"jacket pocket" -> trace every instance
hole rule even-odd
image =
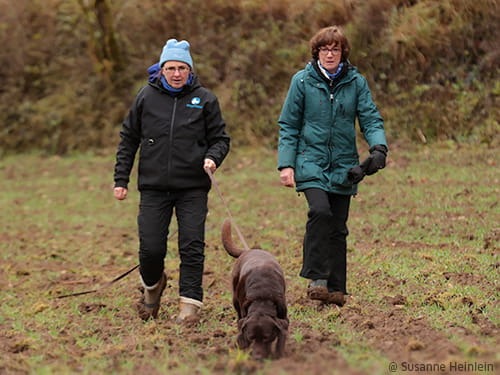
[[[167,166],[167,162],[168,156],[167,152],[168,148],[166,143],[168,142],[166,135],[162,135],[158,137],[147,137],[142,140],[139,156],[139,176],[144,183],[145,180],[149,184],[157,184],[160,180],[160,176],[165,174]]]
[[[324,179],[324,173],[323,169],[320,165],[320,160],[315,159],[301,152],[297,157],[296,163],[295,176],[296,182],[305,182],[315,180],[320,180]]]

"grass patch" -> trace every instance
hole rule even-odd
[[[416,358],[421,351],[437,363],[448,358],[421,337],[391,336],[391,320],[396,316],[411,329],[417,323],[455,349],[463,360],[497,361],[499,316],[498,267],[500,213],[498,209],[498,150],[475,145],[454,146],[448,143],[427,147],[400,145],[392,146],[386,170],[364,180],[357,197],[353,199],[349,221],[348,284],[352,297],[344,308],[320,308],[304,298],[307,281],[299,277],[307,206],[303,195],[280,186],[274,149],[234,149],[215,176],[228,206],[249,245],[271,251],[281,263],[285,273],[291,326],[286,359],[256,363],[236,348],[237,318],[232,306],[229,277],[234,260],[221,248],[220,227],[227,214],[215,190],[210,191],[206,241],[205,302],[201,324],[195,327],[178,326],[173,321],[178,310],[177,286],[179,261],[175,236],[169,241],[166,265],[169,279],[158,321],[144,323],[137,318],[133,303],[139,297],[137,272],[101,292],[67,299],[54,299],[57,295],[91,289],[112,279],[138,263],[136,221],[138,198],[133,175],[129,197],[121,203],[113,199],[111,185],[114,157],[86,154],[63,157],[47,157],[35,154],[10,156],[0,160],[0,178],[5,181],[0,200],[3,212],[0,222],[0,289],[3,302],[0,306],[0,372],[27,374],[80,373],[84,374],[137,373],[213,374],[217,373],[296,374],[334,367],[334,373],[386,374],[389,361]],[[390,351],[390,339],[407,348],[407,353]],[[406,300],[397,308],[387,300],[401,294]]]

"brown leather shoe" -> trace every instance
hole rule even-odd
[[[327,280],[320,279],[316,280],[313,280],[309,285],[307,289],[307,297],[313,300],[319,300],[325,302],[328,300],[329,292],[328,294],[327,284]]]
[[[328,296],[325,302],[327,304],[334,304],[341,307],[345,304],[345,296],[343,292],[339,291],[334,291],[336,292],[330,292],[329,291]]]

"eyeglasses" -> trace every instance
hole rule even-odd
[[[341,48],[335,47],[334,48],[320,47],[319,50],[319,52],[327,56],[330,51],[333,55],[337,55],[341,53],[342,52]]]
[[[173,74],[177,71],[182,74],[187,72],[188,70],[189,72],[189,67],[185,66],[179,66],[177,67],[171,66],[167,67],[162,68],[168,73]]]

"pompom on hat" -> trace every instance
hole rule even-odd
[[[178,61],[183,62],[187,64],[193,69],[193,62],[190,53],[190,46],[189,42],[185,40],[179,41],[175,39],[169,39],[164,46],[161,54],[159,63],[161,68],[166,61]]]

